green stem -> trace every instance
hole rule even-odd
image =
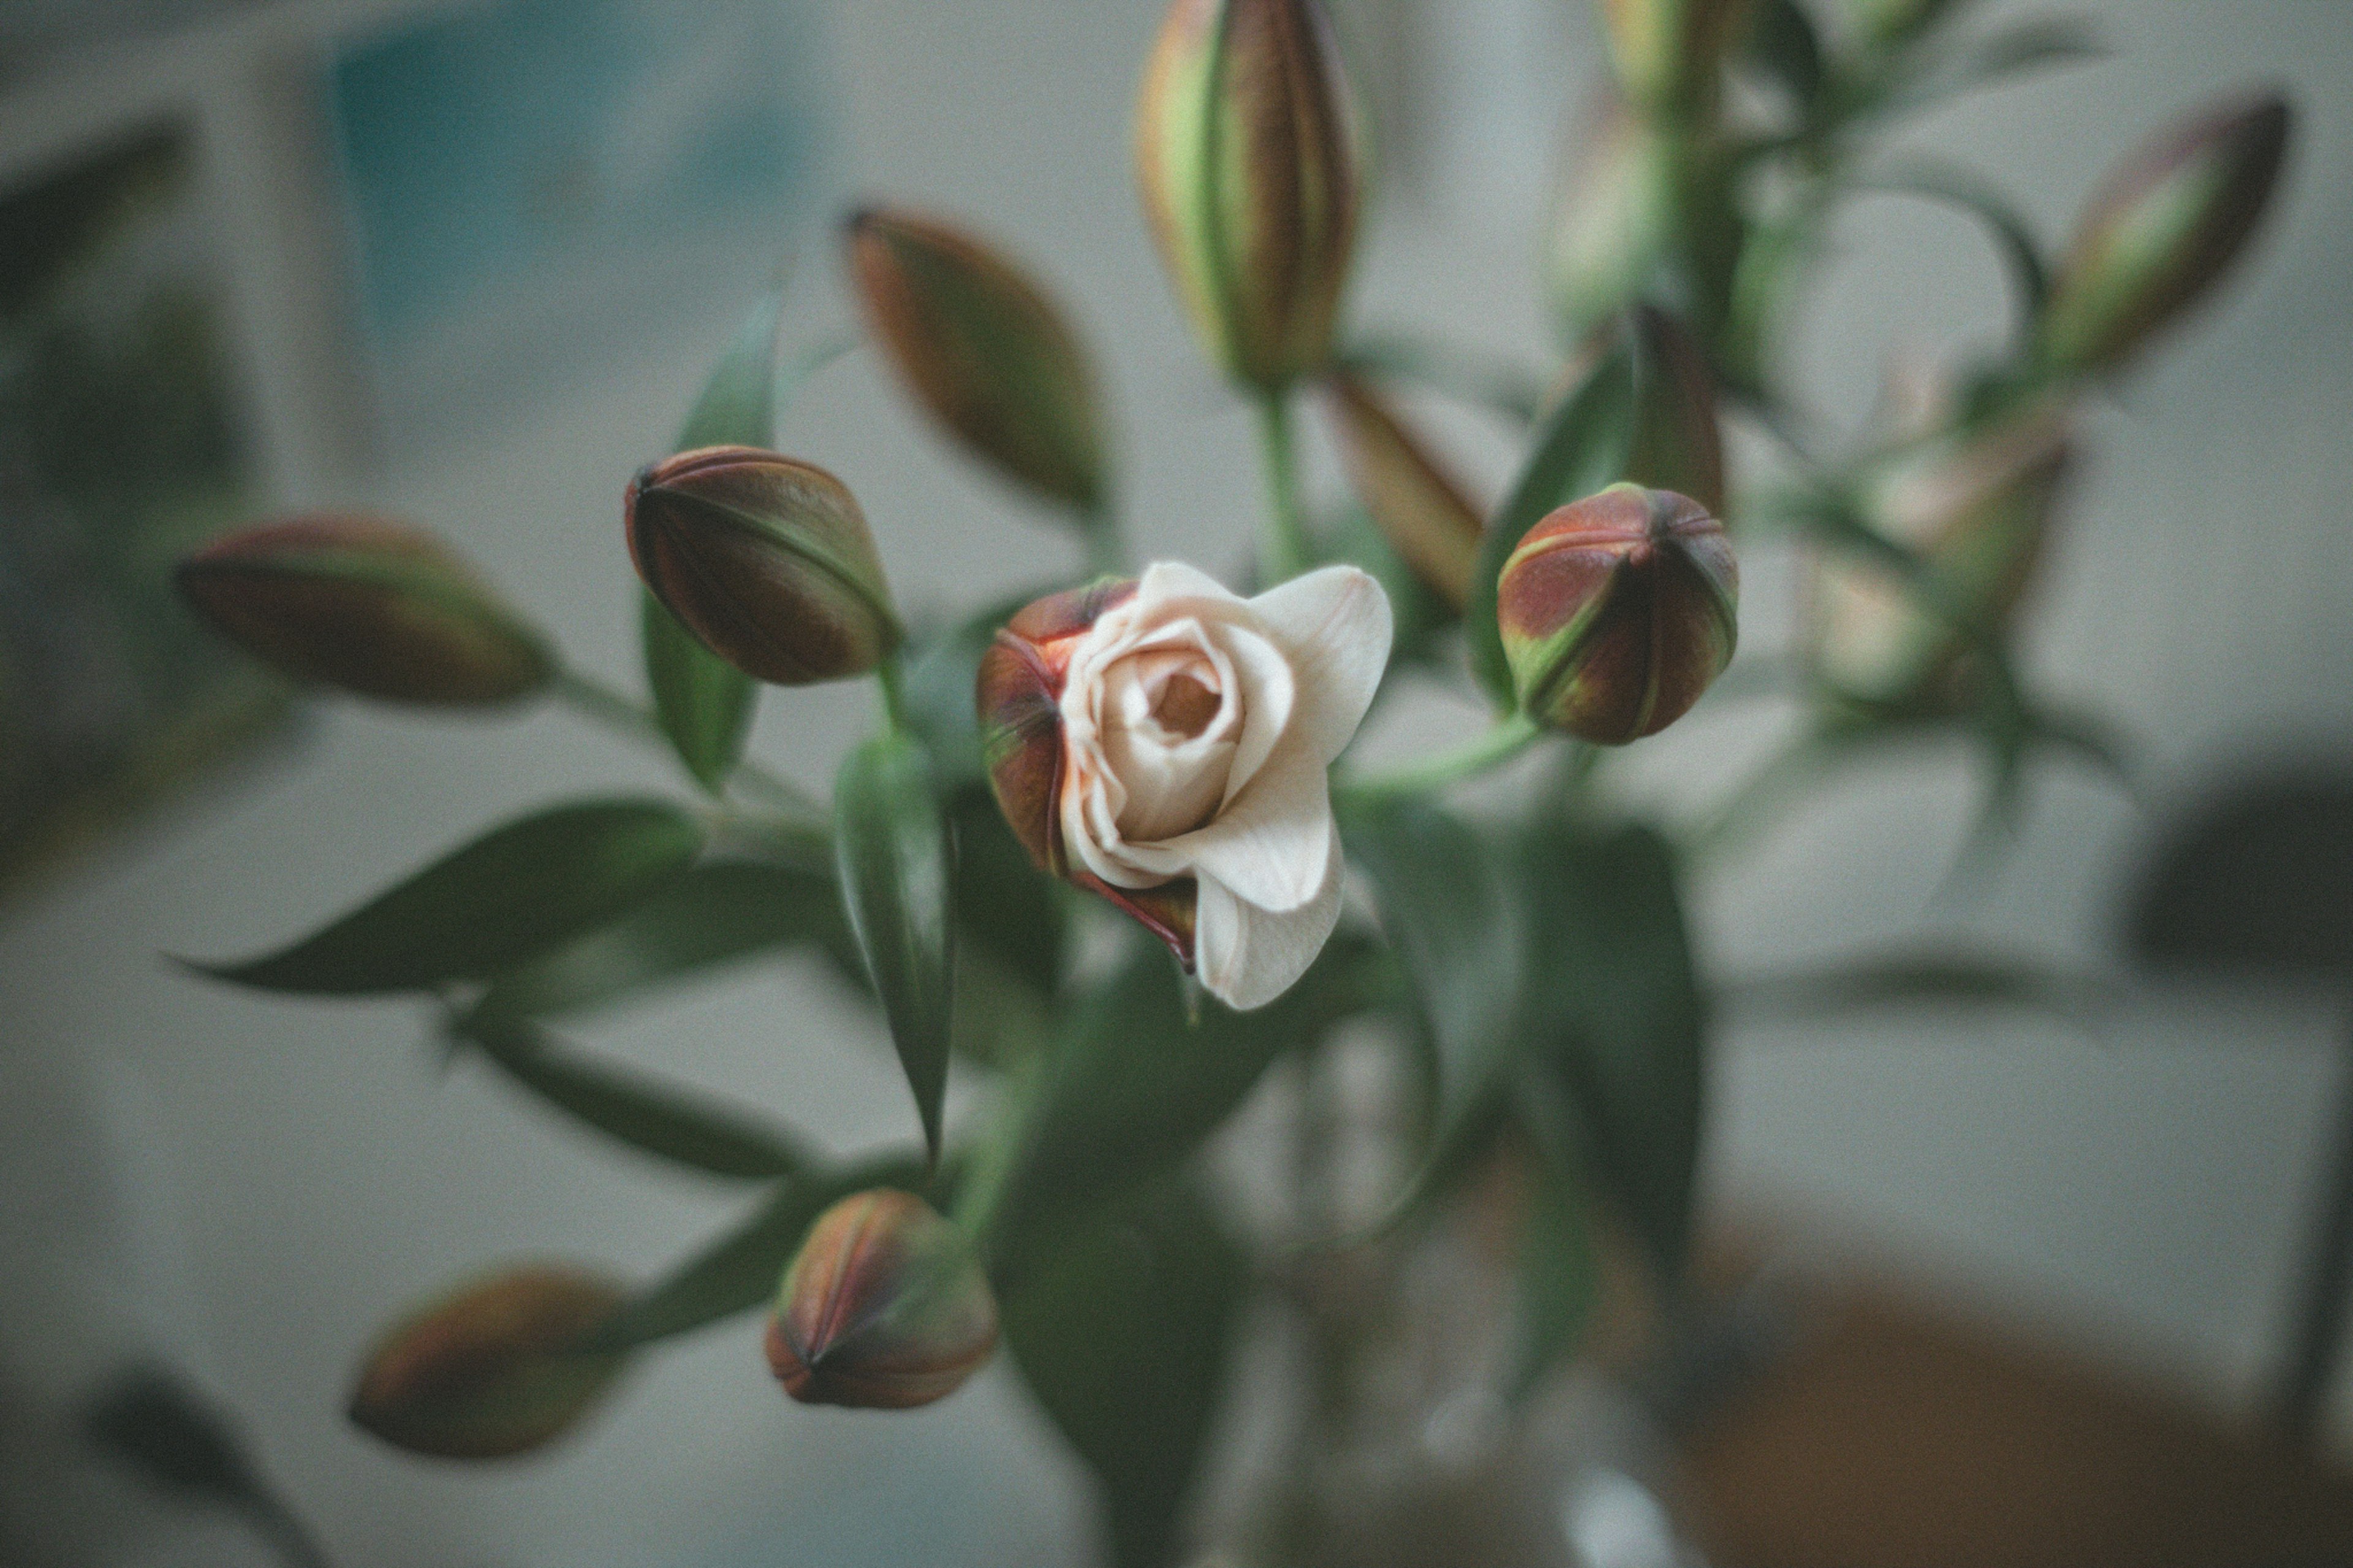
[[[1268,529],[1261,540],[1260,570],[1261,588],[1271,587],[1302,574],[1314,563],[1300,498],[1288,394],[1281,388],[1270,388],[1259,394],[1260,434],[1269,500]]]
[[[559,670],[553,686],[556,696],[583,716],[627,738],[668,752],[670,747],[654,713],[594,679],[571,669]],[[733,780],[773,807],[791,816],[822,823],[827,818],[826,809],[797,784],[749,758],[739,760]]]
[[[1360,798],[1431,793],[1509,761],[1539,739],[1543,732],[1535,721],[1525,714],[1517,713],[1503,720],[1484,734],[1452,750],[1398,769],[1346,779],[1337,786],[1345,794]]]
[[[885,658],[876,668],[876,676],[887,728],[894,731],[905,731],[908,728],[902,675],[898,658],[894,655]]]

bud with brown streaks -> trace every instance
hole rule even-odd
[[[1320,368],[1327,359],[1356,241],[1360,199],[1360,135],[1330,22],[1318,0],[1175,0],[1166,17],[1143,84],[1136,118],[1136,163],[1140,187],[1156,242],[1211,359],[1233,378],[1270,389]]]
[[[912,1194],[880,1188],[843,1199],[819,1216],[784,1277],[765,1343],[771,1370],[796,1401],[864,1408],[904,1409],[928,1405],[954,1392],[991,1357],[999,1333],[995,1300],[973,1247],[964,1232]]]
[[[863,514],[847,488],[822,468],[751,447],[718,447],[683,452],[641,471],[628,488],[625,505],[628,546],[638,571],[655,597],[711,651],[750,676],[779,685],[804,685],[861,675],[874,669],[896,645],[902,633]]]
[[[292,678],[393,702],[470,706],[505,703],[543,689],[554,674],[554,661],[543,637],[503,604],[438,538],[401,524],[365,517],[318,514],[247,530],[216,542],[180,562],[175,576],[181,595],[206,619],[251,654]]]
[[[1506,563],[1498,586],[1498,625],[1525,711],[1540,722],[1599,744],[1622,744],[1659,731],[1686,712],[1730,661],[1736,637],[1737,564],[1719,522],[1688,497],[1622,483],[1556,511],[1532,529]]]
[[[2284,163],[2293,117],[2284,100],[2270,97],[2204,113],[2167,132],[2126,163],[2088,211],[2057,276],[2040,329],[2044,363],[2063,373],[2092,373],[2116,369],[2157,333],[2194,307],[2231,268],[2258,228]]]
[[[1079,338],[1040,288],[1002,256],[953,227],[908,212],[869,209],[853,216],[846,228],[851,275],[870,324],[907,388],[932,416],[971,451],[1020,484],[1083,515],[1098,511],[1107,499],[1108,480],[1095,376]]]
[[[1329,382],[1325,402],[1353,489],[1389,544],[1419,578],[1457,612],[1465,604],[1484,526],[1482,512],[1458,481],[1368,383],[1345,374]]]
[[[600,1401],[621,1369],[623,1357],[615,1353],[586,1353],[578,1348],[626,1300],[619,1287],[568,1268],[530,1266],[491,1276],[436,1303],[392,1328],[367,1356],[348,1410],[353,1423],[395,1447],[439,1458],[486,1459],[515,1456],[539,1448],[572,1429]]]

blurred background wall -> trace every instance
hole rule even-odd
[[[741,1197],[587,1145],[469,1066],[445,1067],[415,1008],[272,1002],[194,983],[158,955],[239,953],[275,943],[490,821],[566,792],[667,784],[664,770],[554,712],[491,727],[323,705],[290,733],[0,913],[0,1384],[50,1410],[121,1352],[160,1351],[242,1411],[267,1460],[347,1561],[384,1564],[1076,1563],[1076,1481],[1002,1368],[947,1406],[893,1420],[786,1408],[760,1373],[749,1324],[703,1335],[650,1366],[607,1421],[557,1458],[491,1473],[435,1469],[372,1445],[337,1410],[357,1347],[389,1313],[470,1269],[521,1253],[581,1257],[649,1274],[724,1224]],[[634,685],[634,593],[617,525],[620,485],[674,426],[707,363],[786,248],[803,257],[795,332],[813,343],[847,326],[827,223],[845,201],[871,195],[939,208],[1005,240],[1054,280],[1098,344],[1123,422],[1124,488],[1143,548],[1218,564],[1240,558],[1258,502],[1247,420],[1203,369],[1168,298],[1129,187],[1125,117],[1158,0],[871,0],[754,6],[757,50],[721,47],[618,85],[643,111],[599,117],[602,153],[534,174],[542,215],[600,265],[533,275],[403,341],[367,268],[365,200],[337,176],[336,74],[375,43],[466,10],[386,0],[235,0],[217,5],[16,5],[0,23],[0,176],[19,188],[126,127],[181,127],[221,304],[251,505],[377,508],[442,529],[598,673]],[[2195,100],[2282,82],[2303,112],[2283,217],[2233,294],[2097,421],[2095,460],[2043,587],[2029,647],[2053,689],[2113,711],[2146,750],[2159,816],[2252,756],[2353,752],[2353,8],[2303,0],[2098,0],[2111,58],[1994,91],[1925,120],[1915,139],[2000,178],[2052,237],[2123,147]],[[2295,1249],[2343,1070],[2341,1008],[2316,995],[2156,990],[2097,1041],[2051,1025],[1955,1017],[1732,1030],[1716,1060],[1707,1184],[1719,1214],[1788,1216],[2228,1409],[2245,1409],[2280,1348]],[[1537,224],[1575,103],[1602,68],[1590,19],[1572,0],[1356,0],[1344,17],[1374,89],[1388,173],[1355,316],[1450,334],[1534,366],[1551,350],[1532,274]],[[2021,841],[1985,876],[1948,884],[1976,784],[1959,753],[1902,758],[1853,777],[1706,884],[1702,927],[1718,971],[1733,975],[1921,931],[1956,933],[2094,967],[2118,964],[2117,899],[2151,817],[2064,768],[2038,773]],[[1067,545],[913,423],[868,354],[820,374],[785,422],[785,445],[838,470],[861,497],[902,600],[965,602],[1077,569]],[[901,1131],[902,1092],[878,1030],[807,972],[765,973],[600,1033],[599,1047],[775,1106],[843,1148]],[[1892,200],[1860,203],[1800,345],[1805,395],[1841,422],[1863,415],[1892,358],[1989,337],[2005,307],[1996,262],[1962,218]],[[784,770],[820,784],[864,714],[862,690],[771,696],[754,745]],[[731,204],[733,171],[694,162],[697,115],[712,102],[786,104],[765,199]],[[92,1480],[58,1484],[26,1540],[116,1530],[129,1561],[241,1561],[230,1538],[138,1548],[133,1502]],[[1706,719],[1662,742],[1638,775],[1672,803],[1722,788],[1755,738]],[[1746,647],[1788,637],[1794,574],[1767,554],[1754,561]],[[1459,418],[1447,432],[1468,468],[1499,486],[1510,457],[1493,431]],[[1433,698],[1371,738],[1400,751],[1461,721]]]

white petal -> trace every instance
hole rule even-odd
[[[1139,580],[1137,594],[1131,603],[1145,608],[1147,613],[1155,612],[1163,605],[1187,600],[1198,600],[1219,605],[1239,605],[1249,602],[1189,563],[1161,561],[1147,566]]]
[[[1324,948],[1336,924],[1342,905],[1342,854],[1334,829],[1325,859],[1328,869],[1324,886],[1310,902],[1287,912],[1272,913],[1240,900],[1223,884],[1205,875],[1198,883],[1196,934],[1198,972],[1204,987],[1230,1007],[1246,1012],[1275,1001],[1301,977]]]
[[[1246,789],[1209,824],[1160,846],[1205,877],[1218,879],[1245,901],[1275,913],[1300,909],[1319,896],[1328,879],[1334,825],[1326,765],[1303,745],[1288,742]]]
[[[1294,679],[1296,722],[1306,739],[1327,766],[1347,746],[1370,705],[1385,670],[1393,635],[1392,609],[1377,580],[1354,566],[1330,566],[1300,576],[1248,602],[1290,663]]]

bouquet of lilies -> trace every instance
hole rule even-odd
[[[1608,1244],[1668,1303],[1684,1292],[1712,1001],[1683,913],[1688,857],[1824,767],[1881,741],[1950,732],[1982,751],[1997,822],[2040,749],[2121,765],[2099,726],[2038,700],[2012,660],[2016,613],[2062,500],[2082,407],[2214,286],[2255,232],[2286,152],[2288,110],[2264,99],[2202,113],[2126,163],[2055,256],[1982,180],[1878,151],[1908,114],[1952,94],[2088,51],[2080,29],[2051,24],[1972,37],[1954,0],[1847,0],[1830,16],[1789,0],[1602,0],[1614,73],[1583,125],[1546,234],[1545,274],[1562,334],[1511,375],[1411,341],[1352,336],[1343,312],[1366,184],[1364,136],[1332,27],[1318,0],[1175,0],[1143,78],[1134,153],[1145,215],[1204,352],[1260,416],[1269,506],[1251,582],[1126,556],[1106,425],[1085,347],[1042,288],[994,247],[933,217],[874,207],[841,230],[870,342],[939,430],[1078,533],[1096,576],[1029,600],[916,620],[896,604],[857,499],[823,468],[774,449],[779,403],[814,363],[779,355],[781,304],[764,305],[712,376],[670,455],[628,479],[619,517],[641,585],[646,701],[591,681],[428,533],[385,520],[310,515],[228,536],[181,564],[184,594],[221,632],[300,681],[389,702],[476,708],[554,699],[677,759],[675,795],[565,801],[495,828],[279,952],[201,967],[221,981],[288,994],[420,997],[442,1032],[564,1114],[643,1152],[751,1189],[741,1223],[662,1279],[620,1283],[586,1268],[511,1268],[455,1289],[385,1331],[358,1372],[351,1418],[390,1445],[455,1460],[522,1454],[569,1430],[655,1344],[741,1313],[766,1314],[766,1361],[794,1400],[894,1409],[941,1400],[1000,1352],[1101,1482],[1109,1556],[1145,1568],[1175,1552],[1241,1310],[1267,1276],[1198,1156],[1271,1069],[1368,1025],[1413,1087],[1411,1167],[1372,1226],[1285,1243],[1341,1248],[1414,1222],[1500,1160],[1513,1163],[1518,1308],[1504,1394],[1525,1397],[1577,1348]],[[772,1118],[601,1062],[561,1031],[723,966],[793,949],[814,951],[872,1007],[903,1068],[913,1113],[902,1145],[845,1153]],[[2018,286],[2017,331],[1859,434],[1828,444],[1780,381],[1780,346],[1841,200],[1863,189],[1906,190],[1981,218]],[[1810,584],[1795,653],[1746,660],[1795,698],[1787,747],[1702,823],[1662,821],[1613,784],[1609,755],[1683,719],[1734,664],[1742,552],[1761,536],[1806,552]],[[761,689],[871,679],[878,717],[821,802],[744,754]],[[1480,694],[1493,724],[1399,771],[1370,771],[1347,755],[1365,716],[1404,669]],[[1524,433],[1524,464],[1498,504],[1478,504],[1417,426],[1404,391],[1479,403]],[[2034,979],[2015,965],[1902,954],[1859,963],[1821,994],[2010,996]],[[1337,506],[1303,496],[1293,439],[1303,405],[1321,413],[1353,491]],[[1750,432],[1756,472],[1728,490],[1725,426]],[[1466,807],[1457,787],[1527,752],[1529,763]],[[952,1066],[976,1091],[944,1114]]]

